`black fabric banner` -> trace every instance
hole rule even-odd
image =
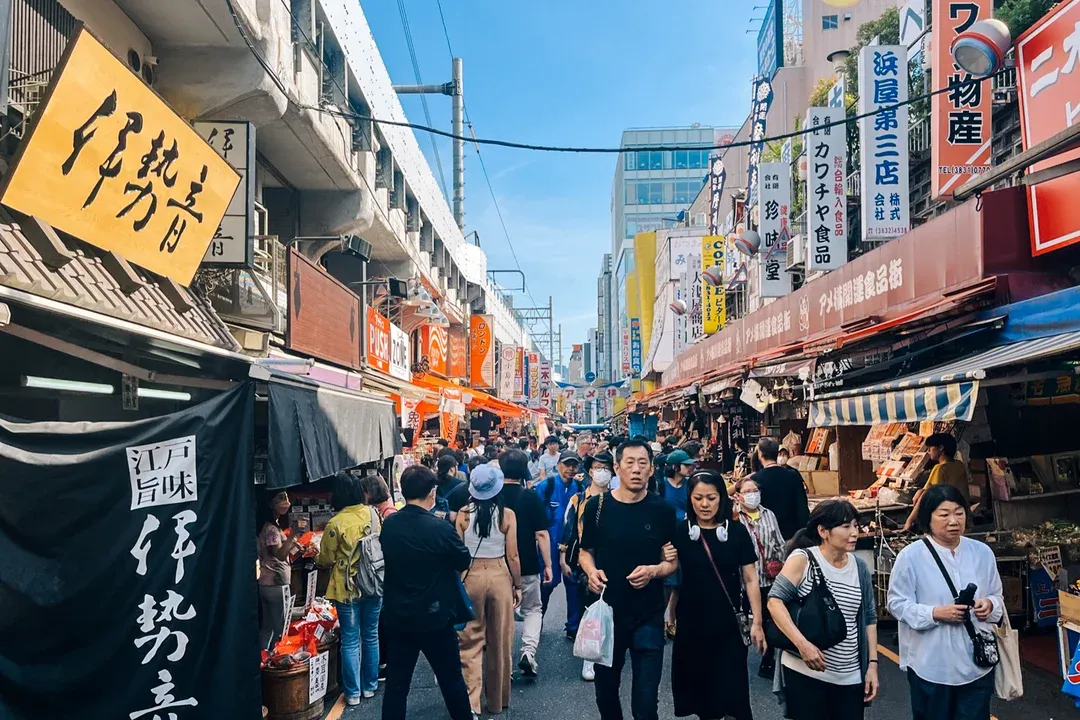
[[[255,532],[252,514],[253,388],[249,382],[197,406],[167,416],[128,423],[24,423],[0,419],[0,718],[7,720],[210,720],[249,720],[261,717]]]

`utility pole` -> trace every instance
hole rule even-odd
[[[456,136],[453,142],[453,212],[455,220],[460,229],[464,232],[464,125],[463,78],[461,58],[452,58],[452,81],[442,84],[416,85],[394,85],[393,89],[399,94],[438,94],[450,96],[452,100],[452,134]]]

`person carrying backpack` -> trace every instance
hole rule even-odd
[[[332,502],[337,512],[324,529],[316,566],[332,568],[326,597],[335,603],[339,619],[342,686],[348,705],[358,705],[361,699],[374,697],[378,684],[379,652],[379,619],[382,603],[382,554],[379,540],[382,524],[379,512],[367,503],[361,480],[350,473],[340,471],[333,479]]]
[[[566,511],[572,497],[584,491],[584,483],[576,479],[580,464],[580,458],[572,451],[567,450],[560,454],[556,468],[558,473],[553,477],[544,480],[536,487],[536,491],[544,501],[548,519],[548,528],[551,545],[551,558],[557,557],[559,550],[558,545],[563,533]],[[561,573],[558,568],[553,568],[553,578],[551,583],[542,585],[541,590],[542,607],[545,614],[553,591],[561,583]],[[572,582],[567,582],[566,588],[568,616],[571,608],[577,607],[577,589]],[[569,617],[565,629],[567,636],[573,638],[577,628],[570,630]]]

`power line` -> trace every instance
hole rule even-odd
[[[418,86],[423,84],[419,65],[404,0],[397,0],[399,12],[414,72],[415,79]],[[437,177],[439,184],[445,198],[449,201],[444,171],[435,135],[431,135],[430,140],[438,172]],[[426,122],[433,125],[426,94],[419,94]]]

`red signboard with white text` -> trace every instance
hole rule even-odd
[[[1080,118],[1080,0],[1071,0],[1061,4],[1020,37],[1015,45],[1019,79],[1019,96],[1023,145],[1026,150],[1060,133]],[[1080,242],[1080,211],[1075,200],[1080,189],[1080,174],[1073,173],[1027,188],[1032,252],[1038,255]],[[1028,172],[1037,172],[1080,157],[1080,148],[1032,166]]]
[[[447,330],[444,326],[432,325],[423,325],[421,329],[421,357],[428,360],[429,372],[445,378],[448,370],[448,356],[447,352],[448,342]]]
[[[373,308],[369,307],[367,311],[367,360],[369,366],[385,373],[390,373],[391,350],[390,343],[390,321]]]

